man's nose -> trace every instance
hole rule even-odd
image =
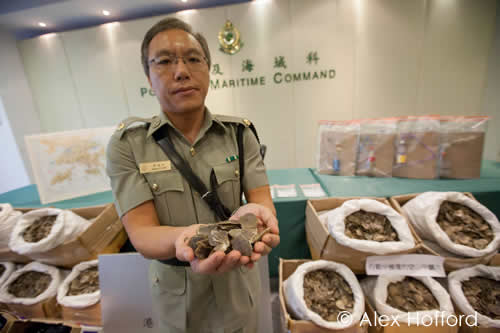
[[[177,59],[174,65],[174,77],[176,81],[184,80],[190,78],[190,74],[189,70],[186,65],[183,58],[177,58]]]

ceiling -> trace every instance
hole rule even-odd
[[[0,0],[0,30],[4,30],[10,33],[17,39],[26,39],[52,32],[59,32],[93,26],[114,21],[120,21],[166,14],[188,9],[197,9],[246,2],[251,0],[188,0],[184,3],[180,0]],[[107,16],[102,15],[102,10],[108,10],[111,14]],[[45,22],[47,27],[39,27],[38,22]]]

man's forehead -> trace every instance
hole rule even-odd
[[[181,53],[197,52],[203,54],[203,52],[199,43],[192,35],[185,31],[177,29],[163,31],[155,35],[151,42],[149,46],[149,51],[153,53],[158,53],[160,50],[163,53],[170,53],[183,52]]]

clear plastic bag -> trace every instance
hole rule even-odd
[[[439,174],[441,178],[457,178],[461,179],[480,178],[481,163],[485,138],[489,117],[477,117],[451,116],[441,118],[439,163],[440,167]]]
[[[393,171],[393,177],[424,179],[434,179],[439,176],[438,163],[439,147],[440,135],[439,131],[440,127],[440,116],[422,116],[420,117],[410,117],[400,118],[398,125],[398,132],[395,144],[395,157]]]
[[[360,127],[360,134],[357,161],[356,170],[356,175],[362,176],[379,177],[391,177],[392,173],[395,150],[394,142],[396,138],[398,118],[388,118],[384,119],[376,119],[362,121]]]
[[[319,173],[346,176],[354,176],[356,169],[356,160],[359,137],[360,123],[357,119],[350,121],[320,121],[318,135],[318,147],[319,151],[317,157],[317,168]]]

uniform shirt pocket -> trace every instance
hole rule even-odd
[[[184,216],[178,214],[176,211],[180,207],[186,207],[186,195],[182,176],[178,170],[170,170],[144,174],[152,193],[156,211],[161,225],[184,226],[186,222]]]
[[[222,202],[229,210],[233,211],[239,207],[240,201],[240,186],[239,171],[237,168],[237,163],[227,163],[219,165],[213,167],[214,172],[217,180],[217,193],[219,197]]]
[[[176,170],[168,170],[170,171],[165,171],[149,173],[145,174],[146,179],[151,189],[151,192],[155,195],[159,195],[165,192],[170,191],[178,191],[183,192],[184,190],[182,179],[180,172]]]

